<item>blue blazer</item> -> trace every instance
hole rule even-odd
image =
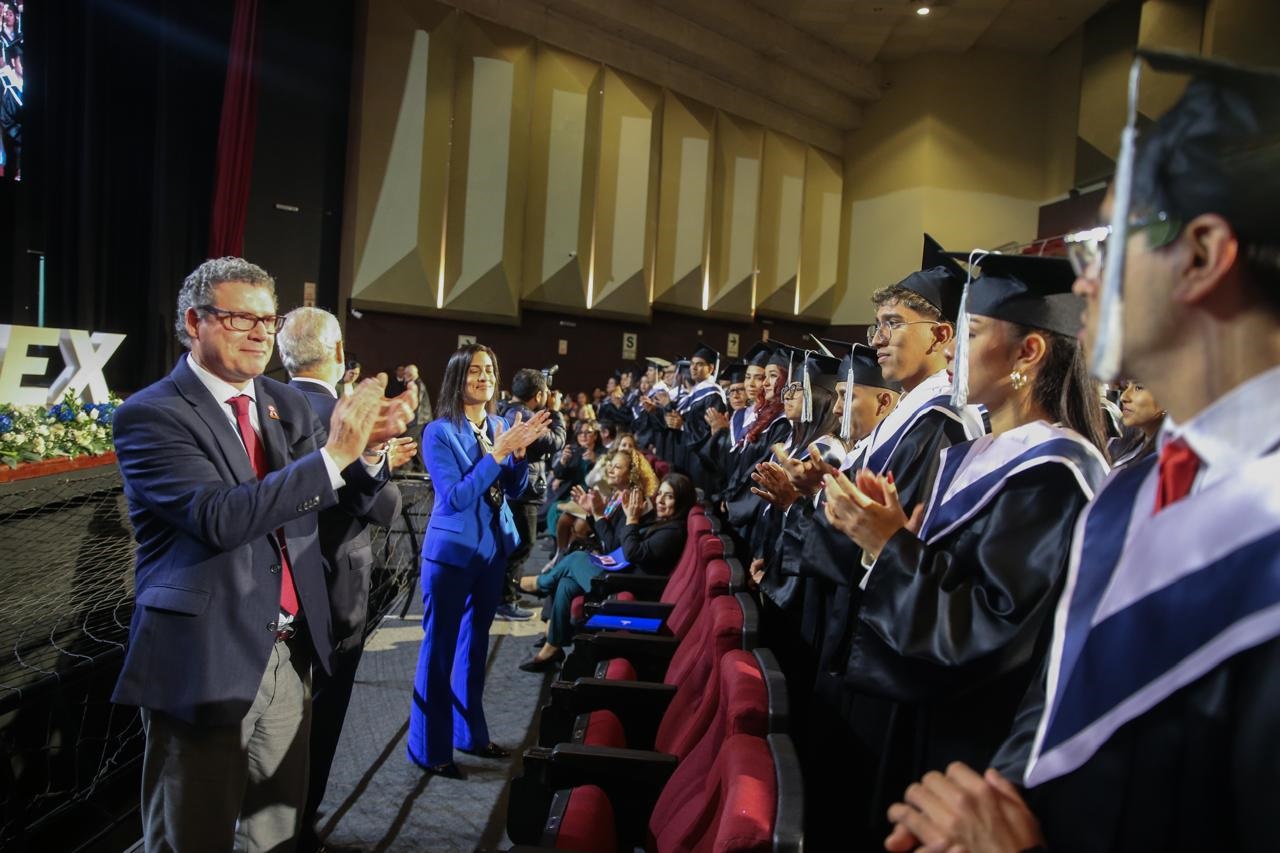
[[[424,539],[422,554],[424,558],[457,567],[484,566],[504,558],[519,547],[520,537],[507,501],[519,497],[527,487],[528,461],[511,456],[501,465],[482,449],[469,424],[457,424],[445,419],[436,419],[424,429],[421,452],[435,491],[435,504]],[[496,480],[506,497],[497,513],[495,530],[495,512],[485,495]],[[503,422],[499,417],[488,415],[488,431],[492,437]]]
[[[165,712],[191,723],[231,724],[241,721],[252,704],[274,644],[282,572],[271,534],[283,527],[295,584],[318,662],[328,669],[333,643],[325,576],[317,533],[317,511],[344,503],[356,515],[367,512],[381,483],[368,476],[358,460],[343,472],[349,485],[334,493],[321,452],[325,431],[301,392],[263,376],[254,380],[260,426],[272,472],[259,481],[239,437],[223,409],[189,368],[184,354],[170,375],[128,398],[114,416],[114,441],[137,544],[134,610],[127,653],[112,701]]]

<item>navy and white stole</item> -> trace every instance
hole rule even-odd
[[[930,543],[948,534],[971,519],[996,497],[1009,479],[1034,467],[1049,464],[1063,465],[1070,471],[1087,500],[1091,500],[1107,475],[1109,467],[1100,451],[1076,432],[1037,420],[997,436],[986,435],[974,440],[946,448],[942,451],[940,470],[930,496],[920,533],[921,540]]]
[[[1114,474],[1077,523],[1066,588],[1056,613],[1045,704],[1025,776],[1029,788],[1074,771],[1086,763],[1120,728],[1239,653],[1280,636],[1280,470],[1280,452],[1275,451],[1154,514],[1158,458],[1153,454]]]

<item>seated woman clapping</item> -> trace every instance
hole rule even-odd
[[[580,550],[565,556],[550,571],[521,579],[521,589],[527,592],[554,596],[545,643],[534,658],[519,667],[532,673],[546,671],[564,657],[563,648],[572,638],[571,608],[573,599],[590,588],[592,578],[607,571],[623,571],[654,575],[666,575],[673,569],[684,546],[686,535],[685,516],[694,502],[695,494],[691,481],[682,474],[671,474],[664,480],[654,499],[652,512],[642,486],[635,483],[617,491],[619,497],[611,519],[598,495],[583,495],[582,499],[597,516],[596,527],[604,551],[598,554]],[[613,454],[636,468],[650,470],[640,454],[633,452]]]

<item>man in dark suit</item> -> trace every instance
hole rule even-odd
[[[312,663],[328,670],[334,648],[318,532],[316,512],[343,503],[354,514],[364,514],[385,476],[382,463],[361,459],[367,447],[401,431],[416,400],[384,400],[385,376],[368,380],[336,406],[326,431],[299,391],[262,376],[279,326],[273,280],[264,270],[237,257],[205,261],[185,280],[178,296],[177,331],[188,350],[169,375],[132,396],[115,414],[115,444],[137,543],[135,599],[128,650],[112,700],[141,708],[147,738],[143,764],[142,809],[146,850],[291,850],[305,793]]]
[[[300,846],[303,851],[320,849],[314,823],[324,794],[352,692],[365,637],[371,571],[374,561],[368,524],[389,527],[401,511],[401,495],[395,483],[384,484],[366,515],[353,515],[346,506],[338,505],[319,512],[319,547],[325,563],[335,650],[332,675],[319,671],[314,674],[308,792],[302,819]],[[328,422],[339,399],[334,387],[345,371],[345,357],[340,324],[332,314],[320,308],[302,307],[289,313],[278,337],[281,359],[290,376],[290,385],[305,393],[307,402],[323,424]],[[388,469],[401,465],[416,454],[417,445],[411,438],[391,438],[385,448]]]

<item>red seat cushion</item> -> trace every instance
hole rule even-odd
[[[582,737],[574,739],[585,745],[603,746],[625,748],[627,744],[626,735],[620,720],[611,710],[597,710],[584,715],[587,719],[585,725],[582,729]]]
[[[713,600],[708,607],[708,630],[701,644],[689,655],[679,660],[673,659],[666,683],[676,685],[676,694],[661,721],[655,737],[655,749],[685,758],[712,723],[718,699],[703,701],[709,693],[719,694],[719,665],[725,654],[735,648],[741,648],[743,617],[741,607],[733,597],[722,596]],[[692,636],[686,643],[693,642]]]
[[[571,622],[577,626],[586,622],[585,605],[585,598],[582,594],[573,598],[571,604]]]
[[[637,680],[637,674],[633,665],[624,658],[615,658],[604,661],[597,665],[596,677],[608,680],[623,681],[632,681]]]
[[[555,849],[564,850],[587,851],[594,853],[613,853],[616,849],[616,837],[614,815],[611,803],[603,790],[595,785],[585,785],[572,789],[555,837]]]
[[[685,796],[675,800],[675,809],[655,809],[650,820],[651,848],[660,851],[771,851],[777,804],[777,790],[773,759],[766,740],[751,735],[739,734],[726,739],[713,767],[700,788],[685,789]],[[676,781],[674,777],[666,787],[671,788]]]
[[[741,608],[733,597],[728,595],[730,572],[729,565],[722,560],[713,560],[707,570],[704,589],[704,603],[693,625],[683,639],[672,658],[664,681],[670,684],[679,684],[684,678],[689,677],[692,661],[709,650],[708,640],[713,634],[714,615],[707,612],[711,603],[727,598],[732,607],[724,613],[736,615],[738,636],[735,643],[720,649],[721,654],[729,648],[741,647],[740,635],[742,624]]]
[[[672,634],[678,638],[684,638],[696,618],[705,598],[705,584],[706,570],[712,562],[723,557],[723,543],[716,537],[707,535],[702,537],[699,543],[696,564],[687,575],[686,586],[676,599],[668,599],[667,591],[664,590],[663,600],[674,604],[672,611],[667,620],[667,625]]]
[[[625,589],[612,597],[616,601],[635,601],[636,597],[634,593]]]

